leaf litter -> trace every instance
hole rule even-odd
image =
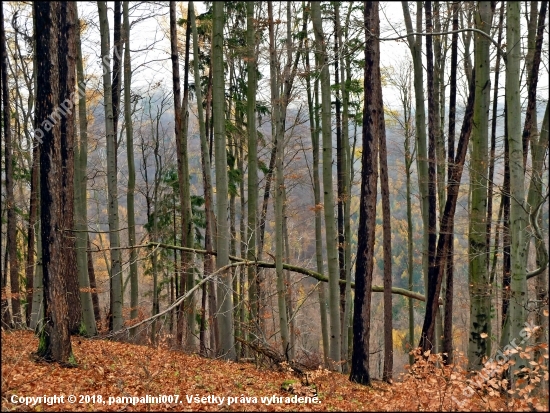
[[[276,370],[256,367],[254,363],[239,363],[204,358],[199,355],[135,344],[79,337],[72,337],[73,353],[77,363],[76,367],[70,368],[37,360],[34,354],[38,346],[38,340],[32,331],[2,331],[2,411],[419,411],[423,410],[440,411],[500,411],[545,409],[548,405],[532,398],[528,401],[495,394],[474,395],[468,398],[462,395],[464,385],[451,385],[440,377],[422,378],[406,375],[390,384],[374,381],[370,387],[349,382],[347,375],[331,372],[320,368],[307,374],[307,381],[287,368]],[[63,402],[48,405],[47,400],[41,400],[35,404],[13,403],[21,398],[51,396],[63,396]],[[173,397],[159,403],[132,403],[127,401],[132,397],[146,398],[146,395],[155,396],[164,395]],[[69,394],[77,397],[76,403],[68,403]],[[176,404],[175,395],[180,395]],[[228,404],[229,397],[235,398]]]

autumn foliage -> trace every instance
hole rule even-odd
[[[223,411],[486,411],[547,410],[546,393],[542,394],[534,373],[536,366],[525,377],[526,384],[521,395],[511,394],[496,385],[496,381],[484,381],[466,376],[458,356],[457,365],[443,366],[438,355],[429,354],[425,357],[418,353],[415,364],[392,385],[376,381],[369,387],[350,383],[347,376],[319,368],[299,375],[286,365],[270,368],[257,368],[254,363],[238,363],[209,359],[166,349],[160,344],[157,348],[112,341],[72,337],[75,366],[71,368],[38,360],[33,353],[38,346],[37,339],[31,331],[2,332],[2,411],[193,411],[198,410]],[[145,395],[179,395],[179,402],[154,404],[108,403],[109,398],[147,397]],[[64,403],[54,404],[38,403],[33,406],[11,403],[13,397],[36,397],[65,395]],[[67,403],[68,395],[88,396],[89,403]],[[298,400],[317,400],[321,403],[299,403]],[[225,398],[223,403],[214,402],[214,397]],[[263,403],[261,397],[270,398],[271,404]],[[203,403],[194,403],[195,397],[203,398]],[[227,404],[228,397],[234,397],[235,403]],[[194,398],[189,404],[186,396]],[[465,392],[466,387],[474,390]]]

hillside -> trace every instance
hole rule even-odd
[[[350,383],[345,375],[320,370],[307,373],[307,380],[284,368],[258,368],[252,363],[237,363],[209,359],[164,349],[103,340],[94,340],[77,337],[71,338],[77,366],[70,368],[35,360],[33,353],[39,344],[31,331],[2,332],[2,411],[263,411],[354,411],[497,410],[502,411],[535,408],[544,409],[535,398],[531,403],[487,395],[485,391],[466,397],[462,394],[465,387],[457,369],[452,375],[438,370],[427,376],[417,373],[416,378],[404,376],[392,385],[375,381],[371,388]],[[160,395],[172,396],[172,402],[153,404],[150,399]],[[71,395],[77,396],[77,402],[70,404],[67,399]],[[131,397],[142,398],[134,405],[128,401]],[[46,402],[36,398],[51,397]],[[174,402],[175,395],[179,395],[178,403]],[[53,395],[58,396],[54,403]]]

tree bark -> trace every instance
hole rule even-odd
[[[337,237],[336,225],[333,218],[334,204],[334,196],[332,182],[332,162],[331,103],[330,82],[326,42],[322,24],[320,2],[311,2],[312,19],[316,42],[316,60],[317,66],[320,70],[321,98],[322,98],[321,109],[323,160],[323,174],[325,231],[329,280],[330,355],[333,370],[340,371],[341,367],[339,363],[341,356],[341,333],[339,305],[339,290],[338,285],[339,275],[338,270]]]
[[[229,253],[228,200],[228,188],[226,142],[225,129],[224,100],[223,32],[224,18],[224,4],[216,1],[213,6],[213,31],[212,35],[213,53],[213,93],[212,98],[213,110],[216,170],[217,206],[217,269],[223,268],[229,263]],[[233,324],[233,307],[231,289],[231,281],[228,270],[224,272],[221,277],[217,292],[218,298],[221,302],[218,309],[219,331],[219,339],[220,347],[217,352],[224,358],[230,360],[235,360],[236,356],[234,345]]]
[[[490,61],[489,50],[490,42],[486,37],[476,33],[475,40],[474,62],[476,74],[476,96],[474,106],[474,124],[472,132],[472,140],[470,170],[470,184],[471,192],[469,238],[469,257],[470,326],[469,333],[468,358],[469,368],[477,370],[481,369],[483,357],[487,354],[487,340],[481,337],[481,334],[487,334],[490,321],[490,305],[491,289],[488,283],[488,276],[486,246],[487,188],[488,156],[488,116],[491,86],[490,77]],[[475,27],[489,34],[492,22],[492,16],[491,3],[487,1],[479,2],[475,15]]]
[[[368,385],[371,379],[369,370],[371,293],[373,272],[377,189],[378,169],[378,141],[377,136],[384,127],[382,92],[380,68],[380,46],[378,38],[380,33],[379,6],[378,1],[364,2],[365,48],[364,89],[365,99],[363,114],[363,140],[361,186],[361,196],[360,200],[357,256],[355,277],[356,283],[353,319],[353,347],[350,380],[361,384]]]
[[[128,1],[123,1],[123,33],[125,46],[124,51],[124,117],[126,132],[127,160],[128,166],[127,210],[128,222],[128,243],[129,247],[133,247],[136,242],[135,217],[135,170],[133,138],[133,126],[131,112],[131,79],[132,73],[130,51],[130,39],[129,6]],[[134,248],[130,249],[129,263],[130,277],[130,318],[135,320],[138,316],[139,296],[139,289],[137,259],[137,254]]]
[[[34,4],[35,18],[42,23],[37,25],[37,40],[36,45],[38,82],[36,113],[36,125],[41,124],[40,170],[41,220],[45,326],[40,335],[38,353],[41,357],[63,363],[73,362],[70,334],[69,305],[67,290],[67,282],[69,278],[76,278],[76,257],[72,235],[65,227],[66,222],[72,222],[72,185],[63,186],[62,166],[69,168],[65,173],[70,176],[75,165],[67,158],[68,146],[63,151],[62,140],[72,148],[74,129],[67,126],[75,119],[70,111],[66,111],[65,122],[59,122],[59,104],[65,101],[74,90],[75,82],[69,82],[68,76],[72,72],[74,77],[76,55],[74,47],[62,48],[63,44],[68,45],[75,44],[76,3],[67,2],[54,2]],[[58,53],[63,48],[66,53],[60,61]],[[59,95],[62,89],[68,95]],[[57,114],[57,120],[52,114],[55,110]]]
[[[254,23],[254,2],[248,2],[246,6],[247,8],[247,72],[248,76],[247,91],[247,108],[248,162],[248,179],[247,183],[248,201],[247,221],[249,237],[248,235],[247,260],[255,260],[257,257],[257,249],[256,242],[258,227],[257,223],[258,209],[258,198],[257,194],[258,180],[258,165],[256,119],[256,99],[257,79],[256,44],[256,37]],[[248,269],[248,280],[249,320],[252,325],[250,332],[250,342],[255,342],[261,333],[260,327],[261,323],[259,317],[259,292],[260,286],[257,278],[258,272],[256,267],[250,266]]]
[[[88,223],[87,214],[87,160],[88,146],[86,97],[84,71],[81,47],[80,22],[77,15],[76,17],[78,26],[76,33],[76,40],[77,58],[76,62],[77,78],[80,89],[78,103],[79,135],[79,140],[77,145],[75,145],[75,178],[74,189],[75,197],[74,201],[75,209],[76,250],[78,274],[78,278],[80,289],[80,297],[82,308],[82,318],[83,332],[89,336],[93,336],[97,334],[97,330],[92,298],[90,287],[90,279],[88,273],[87,246],[87,227]]]
[[[19,262],[17,254],[16,223],[14,188],[13,159],[13,146],[11,130],[11,112],[9,100],[9,88],[7,74],[8,60],[6,39],[3,18],[3,5],[2,8],[2,19],[0,31],[0,42],[1,52],[3,116],[3,123],[5,142],[4,148],[6,193],[5,204],[7,219],[7,229],[6,248],[9,259],[10,289],[9,297],[11,297],[12,313],[10,318],[7,307],[1,309],[6,315],[6,322],[9,318],[9,325],[16,327],[20,327],[22,321],[19,288]],[[2,286],[6,288],[6,282]],[[4,290],[4,295],[8,292]]]
[[[469,96],[457,149],[457,153],[454,162],[450,163],[452,168],[448,181],[447,197],[443,214],[441,218],[439,238],[438,237],[435,263],[430,268],[428,283],[428,289],[426,297],[426,310],[419,347],[424,351],[430,350],[434,341],[434,337],[436,317],[439,307],[439,298],[446,261],[449,256],[449,247],[452,234],[450,230],[454,225],[454,219],[460,183],[472,128],[473,111],[475,91],[474,90],[474,83],[471,83]],[[475,80],[475,72],[473,72],[472,79]]]
[[[448,253],[446,258],[445,277],[445,298],[443,340],[442,345],[443,360],[447,364],[451,364],[453,360],[453,336],[452,332],[453,320],[454,276],[454,222],[449,225],[451,234],[449,236]],[[457,74],[458,48],[458,33],[453,33],[451,47],[451,62],[450,83],[448,141],[447,160],[447,183],[449,184],[451,181],[455,156],[455,139],[456,117]],[[459,2],[454,1],[452,5],[452,31],[458,30],[458,24]]]
[[[120,251],[116,249],[120,246],[118,206],[117,172],[116,157],[116,132],[114,128],[114,113],[112,97],[111,71],[109,54],[110,50],[109,31],[106,2],[98,1],[98,9],[100,25],[101,46],[103,69],[104,109],[105,113],[107,149],[107,168],[108,202],[109,239],[111,250],[111,263],[110,282],[112,299],[109,317],[110,330],[119,331],[123,325],[122,308],[122,268]]]

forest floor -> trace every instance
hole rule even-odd
[[[103,340],[72,337],[72,346],[77,366],[70,368],[37,360],[34,354],[39,342],[31,331],[2,332],[2,368],[1,411],[254,411],[495,411],[546,410],[549,401],[530,396],[529,400],[501,396],[498,392],[487,391],[465,392],[466,385],[456,375],[445,377],[433,369],[431,375],[405,375],[395,380],[392,385],[376,381],[369,387],[351,383],[346,375],[320,370],[308,372],[307,379],[286,368],[257,368],[254,363],[238,363],[210,359],[161,348]],[[68,399],[71,395],[77,398],[72,404]],[[159,397],[158,404],[150,397]]]

